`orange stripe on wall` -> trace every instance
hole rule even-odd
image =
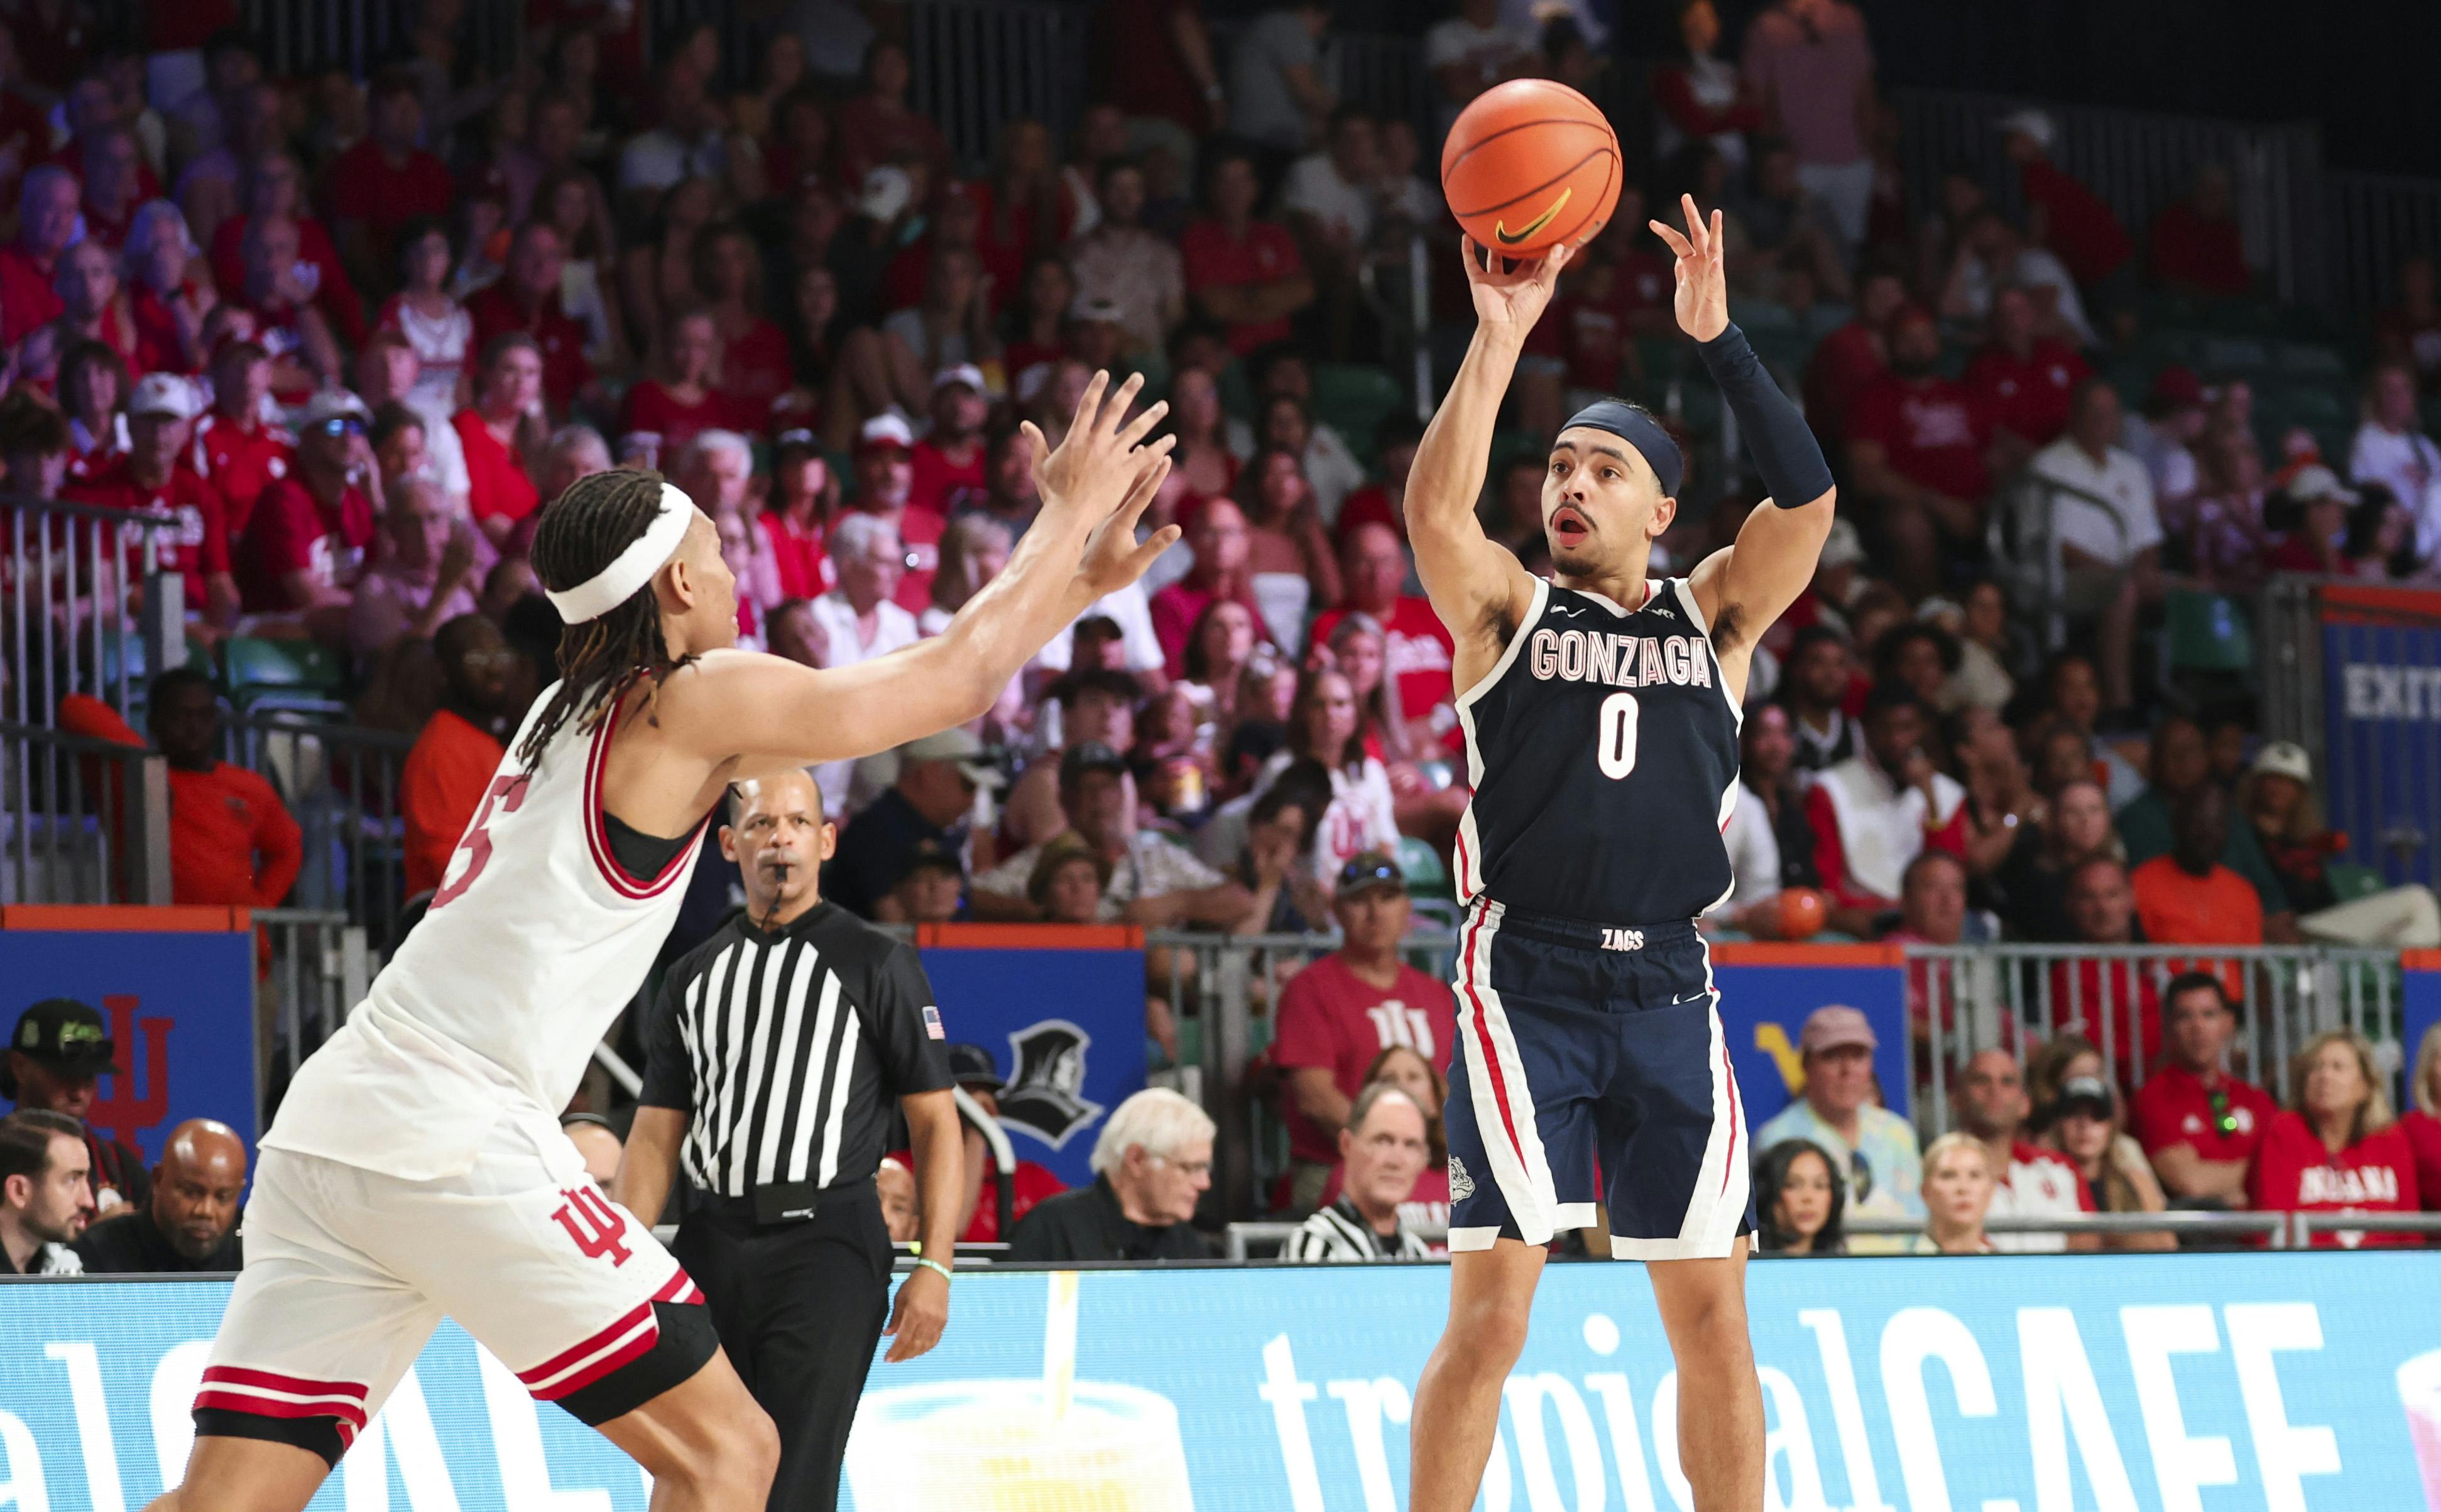
[[[1141,949],[1145,944],[1141,928],[1123,925],[952,924],[919,926],[915,941],[920,948],[1063,949]]]
[[[0,908],[0,929],[90,932],[237,932],[250,928],[250,909],[219,906],[206,906],[18,905]]]
[[[1801,944],[1729,942],[1711,945],[1711,959],[1716,965],[1768,966],[1896,966],[1904,963],[1904,951],[1900,945],[1890,944]]]

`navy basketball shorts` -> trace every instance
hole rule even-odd
[[[1756,1225],[1744,1112],[1717,1008],[1707,944],[1691,922],[1613,927],[1519,912],[1478,897],[1462,929],[1456,969],[1459,1047],[1452,1061],[1446,1119],[1452,1204],[1448,1242],[1452,1251],[1489,1250],[1501,1235],[1545,1245],[1558,1233],[1597,1223],[1597,1196],[1606,1206],[1614,1257],[1639,1260],[1723,1257]]]

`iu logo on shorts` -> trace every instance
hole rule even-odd
[[[626,1225],[625,1216],[595,1187],[589,1184],[561,1191],[568,1201],[553,1212],[552,1216],[570,1236],[583,1255],[590,1259],[608,1255],[614,1268],[624,1265],[633,1252],[622,1240]]]

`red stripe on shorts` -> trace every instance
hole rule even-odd
[[[1527,1163],[1521,1143],[1517,1135],[1499,1059],[1485,1020],[1485,1010],[1475,987],[1475,947],[1480,934],[1481,917],[1480,913],[1469,920],[1465,956],[1464,981],[1469,999],[1474,1009],[1474,1024],[1507,1137],[1522,1167]]]
[[[544,1380],[583,1361],[589,1356],[612,1344],[650,1315],[650,1302],[639,1305],[611,1324],[570,1348],[535,1366],[517,1373],[519,1379],[530,1387],[538,1380]]]
[[[650,1351],[658,1341],[658,1321],[650,1319],[632,1340],[591,1364],[561,1380],[547,1386],[529,1386],[531,1394],[540,1400],[557,1400],[590,1385]]]

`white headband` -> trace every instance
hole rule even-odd
[[[679,548],[696,511],[691,497],[672,484],[661,483],[661,508],[643,534],[597,574],[570,589],[545,593],[566,624],[575,624],[594,620],[621,605],[650,582]]]

